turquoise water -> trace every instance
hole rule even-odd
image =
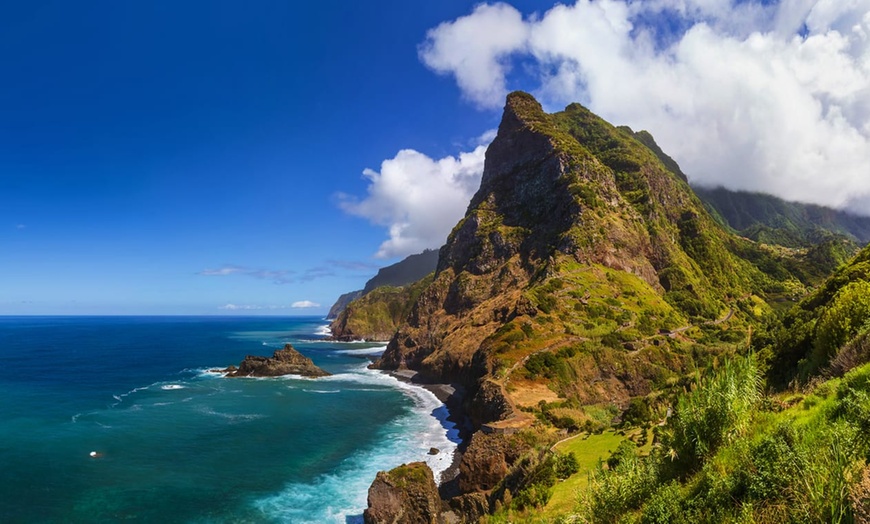
[[[368,357],[384,349],[376,345],[322,342],[324,322],[318,318],[128,317],[0,317],[0,522],[299,522],[360,522],[368,487],[377,471],[415,460],[428,460],[438,475],[448,464],[457,436],[442,404],[427,391],[366,368]],[[288,341],[334,376],[321,378],[228,379],[207,370],[240,362],[246,354],[269,355]],[[429,447],[441,448],[442,454],[428,456]]]

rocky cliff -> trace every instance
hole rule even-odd
[[[355,290],[341,295],[331,307],[326,318],[329,320],[335,320],[340,314],[350,303],[363,295],[363,290]]]
[[[574,103],[561,113],[547,115],[530,95],[515,92],[509,96],[497,137],[488,148],[481,186],[469,205],[468,211],[441,249],[435,279],[423,292],[377,366],[386,369],[415,368],[435,380],[459,381],[475,387],[483,375],[494,375],[498,367],[511,366],[534,350],[534,343],[524,350],[517,341],[534,341],[541,345],[565,343],[567,333],[579,339],[600,339],[609,332],[626,341],[644,336],[622,324],[643,325],[646,332],[686,323],[690,317],[716,319],[735,297],[751,294],[770,281],[770,277],[739,256],[755,249],[740,243],[715,223],[683,179],[665,167],[657,156],[628,132],[615,128]]]
[[[742,338],[747,319],[766,308],[761,296],[803,286],[778,257],[755,244],[729,233],[710,216],[673,160],[649,146],[653,139],[609,124],[576,103],[559,113],[547,114],[528,93],[509,94],[497,136],[488,148],[480,188],[439,253],[438,267],[431,282],[424,288],[375,367],[382,369],[413,369],[429,380],[462,383],[468,392],[465,408],[477,428],[459,477],[460,505],[483,507],[477,494],[488,493],[521,452],[515,439],[499,440],[530,427],[536,418],[528,414],[540,409],[539,420],[551,416],[538,406],[611,405],[618,413],[632,397],[644,396],[728,348],[720,340]],[[592,423],[580,408],[561,407],[558,424]]]
[[[318,377],[331,375],[317,366],[316,366],[311,359],[298,352],[289,342],[281,349],[275,351],[272,357],[255,356],[249,355],[241,362],[238,368],[231,367],[224,370],[228,377],[273,377],[291,374],[307,377]]]
[[[436,524],[441,513],[441,502],[432,472],[424,462],[417,462],[403,465],[388,472],[379,472],[368,493],[368,507],[364,513],[364,523],[369,524]]]

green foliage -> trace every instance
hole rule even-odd
[[[683,498],[680,489],[680,485],[676,482],[671,482],[657,489],[647,502],[644,505],[640,520],[640,524],[680,524],[688,522],[685,517],[686,512],[682,504]]]
[[[601,469],[594,475],[587,493],[581,497],[578,519],[584,522],[692,522],[707,523],[730,522],[819,522],[846,523],[854,521],[856,511],[850,494],[855,483],[862,481],[860,473],[870,455],[870,367],[870,363],[847,373],[843,379],[820,384],[813,394],[792,407],[776,412],[752,410],[743,431],[732,435],[701,460],[690,474],[674,477],[673,463],[667,457],[668,446],[646,458],[639,457],[627,446],[616,451],[609,462],[610,470]],[[733,388],[722,386],[743,374],[744,382],[751,383],[753,374],[725,365],[696,389],[677,400],[677,406],[686,406],[685,398],[699,395],[700,390],[717,391],[728,398]],[[667,423],[666,430],[684,424],[673,417]],[[735,359],[738,369],[742,362],[751,364],[751,358]],[[719,421],[707,419],[713,428],[722,427]],[[697,407],[710,402],[692,402]]]
[[[639,397],[635,397],[630,400],[628,407],[623,415],[623,422],[627,425],[639,425],[652,420],[653,414],[650,409],[646,400]]]
[[[863,327],[870,315],[870,298],[866,295],[870,286],[870,248],[864,248],[850,263],[840,268],[817,289],[784,315],[781,320],[767,319],[753,342],[753,347],[765,358],[769,370],[768,376],[774,386],[783,387],[796,378],[805,382],[825,368],[843,347],[856,342],[856,338],[864,331]],[[855,365],[861,362],[861,354],[855,354],[853,362],[839,362],[840,373],[844,372],[843,365]],[[854,347],[849,350],[855,352],[859,347]]]
[[[838,291],[831,302],[824,310],[819,319],[816,330],[812,359],[815,369],[827,363],[837,352],[840,348],[858,334],[860,329],[870,320],[870,282],[864,281],[855,281],[848,284]]]
[[[563,453],[558,453],[557,451],[554,461],[554,470],[558,479],[566,479],[579,471],[579,463],[576,456],[573,452]]]
[[[665,452],[670,458],[675,472],[679,475],[693,472],[720,447],[746,431],[749,425],[753,408],[760,398],[761,377],[753,355],[745,357],[726,360],[718,371],[708,379],[699,379],[695,390],[679,398],[662,434],[662,442]]]
[[[659,487],[659,460],[656,454],[642,459],[635,454],[623,456],[614,469],[604,469],[602,464],[590,476],[589,487],[585,492],[580,494],[582,517],[588,522],[621,522],[625,513],[640,508]]]

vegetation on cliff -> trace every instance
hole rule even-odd
[[[433,280],[430,275],[415,283],[400,287],[388,286],[381,286],[350,302],[330,325],[333,337],[338,340],[357,340],[386,341],[390,339],[407,316],[411,307],[421,292]]]
[[[870,252],[865,252],[816,290],[806,294],[850,255],[851,245],[833,236],[810,248],[769,245],[738,236],[709,213],[673,160],[663,153],[649,134],[612,126],[576,103],[556,114],[546,114],[530,94],[511,93],[496,138],[489,147],[480,188],[440,252],[436,273],[420,288],[376,367],[418,370],[426,379],[461,383],[468,392],[464,406],[476,430],[460,463],[457,495],[450,499],[451,508],[469,523],[489,513],[492,521],[548,519],[545,508],[560,475],[574,459],[552,453],[552,447],[564,434],[593,434],[615,426],[629,432],[646,453],[638,455],[627,441],[590,478],[586,499],[575,518],[595,522],[667,522],[679,517],[772,520],[833,518],[858,511],[841,494],[856,479],[867,450],[853,436],[863,414],[847,420],[839,416],[840,383],[852,388],[848,378],[835,382],[809,403],[767,394],[770,387],[799,379],[806,383],[821,371],[840,375],[870,354],[863,321],[870,313],[870,284],[864,281],[870,268]],[[818,491],[805,495],[789,495],[799,484],[778,484],[763,477],[794,458],[782,446],[798,451],[843,444],[846,455],[824,454],[811,458],[787,482],[812,479]],[[741,356],[751,343],[758,356]],[[805,295],[793,313],[781,314]]]
[[[411,255],[399,262],[380,269],[376,275],[368,280],[363,290],[356,291],[342,295],[330,310],[332,336],[338,340],[367,340],[384,341],[389,340],[403,321],[417,297],[427,278],[435,269],[439,252],[432,250],[426,250],[419,254]]]
[[[785,201],[775,196],[752,192],[732,191],[719,187],[717,188],[695,188],[695,191],[713,213],[742,236],[764,243],[785,245],[791,247],[805,247],[816,244],[833,236],[841,236],[863,245],[870,242],[870,217],[859,216],[822,206]]]

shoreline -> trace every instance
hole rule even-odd
[[[428,383],[419,379],[419,372],[406,369],[402,370],[383,371],[386,373],[403,382],[421,387],[434,394],[445,406],[449,414],[447,420],[453,423],[458,432],[459,441],[453,452],[450,465],[442,473],[438,485],[440,491],[449,489],[448,485],[455,482],[459,473],[459,465],[470,435],[468,429],[467,418],[462,405],[464,400],[465,392],[461,386],[441,383]]]

